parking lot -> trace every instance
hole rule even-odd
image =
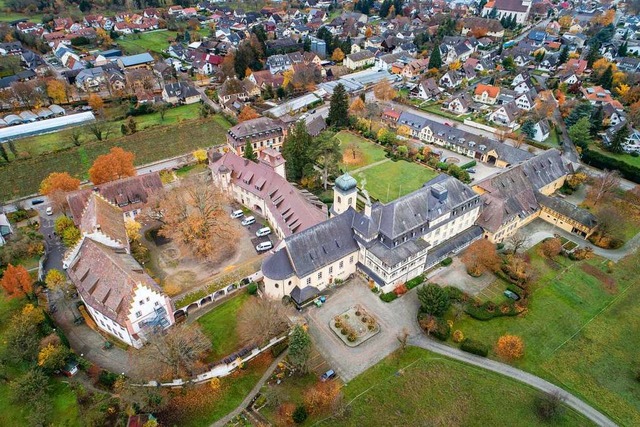
[[[255,222],[251,225],[243,226],[247,233],[250,239],[252,245],[256,254],[261,254],[265,253],[269,251],[260,251],[260,252],[255,249],[258,244],[265,242],[271,242],[274,248],[277,242],[277,236],[273,232],[269,235],[260,237],[256,236],[256,232],[260,229],[264,227],[269,227],[268,222],[264,218],[252,212],[237,218],[232,218],[232,221],[236,221],[240,224],[246,217],[252,216],[255,218]]]

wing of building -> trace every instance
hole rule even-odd
[[[364,212],[357,212],[355,208],[357,196],[356,180],[348,175],[343,175],[336,180],[332,218],[286,238],[281,249],[263,263],[264,285],[266,294],[273,298],[281,298],[288,295],[300,306],[337,280],[344,280],[358,271],[387,293],[399,285],[420,274],[451,254],[458,252],[483,235],[481,228],[473,225],[480,213],[480,197],[469,187],[452,177],[441,175],[428,182],[420,189],[387,204],[366,204]]]

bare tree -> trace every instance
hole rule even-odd
[[[220,189],[201,178],[194,177],[183,181],[179,185],[166,190],[161,190],[152,195],[144,212],[146,216],[162,223],[160,234],[165,237],[172,239],[184,252],[189,253],[202,260],[214,260],[235,250],[240,232],[238,224],[228,220],[228,215],[226,210],[227,199]]]
[[[279,301],[257,298],[253,298],[243,306],[239,314],[239,319],[237,328],[238,334],[243,342],[247,344],[258,345],[282,333],[288,329],[289,325],[287,314],[288,309]]]
[[[408,330],[405,326],[402,331],[397,337],[401,347],[400,347],[403,352],[406,348],[408,344],[408,340],[410,335]]]
[[[81,143],[82,131],[80,127],[74,127],[70,130],[69,139],[75,146],[80,146]]]
[[[154,110],[159,113],[161,121],[164,121],[165,117],[167,111],[169,106],[166,102],[160,102],[154,105]]]
[[[141,379],[147,380],[170,375],[174,377],[185,375],[191,376],[207,351],[211,349],[211,343],[208,337],[204,335],[198,326],[194,324],[181,324],[164,331],[154,331],[147,335],[147,344],[131,359],[135,360],[135,374]]]
[[[518,231],[507,238],[507,242],[512,248],[514,254],[518,253],[518,250],[527,244],[529,240],[529,237],[523,233],[519,231]]]
[[[614,193],[620,187],[620,173],[617,171],[604,170],[599,176],[594,179],[588,195],[594,206],[596,205]]]
[[[107,122],[102,120],[98,120],[88,126],[88,131],[95,136],[98,141],[102,141],[108,139],[110,134],[112,130],[110,124]]]

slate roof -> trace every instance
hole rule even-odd
[[[572,219],[585,226],[591,228],[596,226],[597,220],[595,216],[588,211],[580,208],[567,201],[558,198],[550,197],[538,192],[536,193],[536,197],[541,205]]]
[[[349,55],[348,54],[347,58],[354,62],[357,62],[373,58],[375,56],[374,55],[371,51],[364,49],[360,51]]]
[[[260,140],[268,139],[267,135],[281,136],[285,133],[281,123],[268,117],[260,117],[254,119],[248,120],[230,128],[228,131],[228,135],[232,137],[236,146],[243,146],[246,142],[246,140],[251,140],[255,139]]]

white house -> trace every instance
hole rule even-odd
[[[352,70],[365,67],[374,64],[375,60],[375,55],[371,51],[367,50],[363,50],[346,56],[343,62],[343,65]]]
[[[13,233],[13,231],[10,223],[5,213],[0,213],[0,246],[2,246],[6,243],[6,239],[9,235]]]
[[[538,142],[542,142],[549,138],[550,134],[550,129],[549,122],[545,119],[535,123],[534,128],[535,133],[534,134],[533,139]]]
[[[485,17],[490,16],[495,9],[495,19],[500,20],[504,17],[508,17],[513,16],[518,24],[524,24],[528,18],[532,4],[532,0],[493,0],[486,3],[482,11],[482,16]]]

